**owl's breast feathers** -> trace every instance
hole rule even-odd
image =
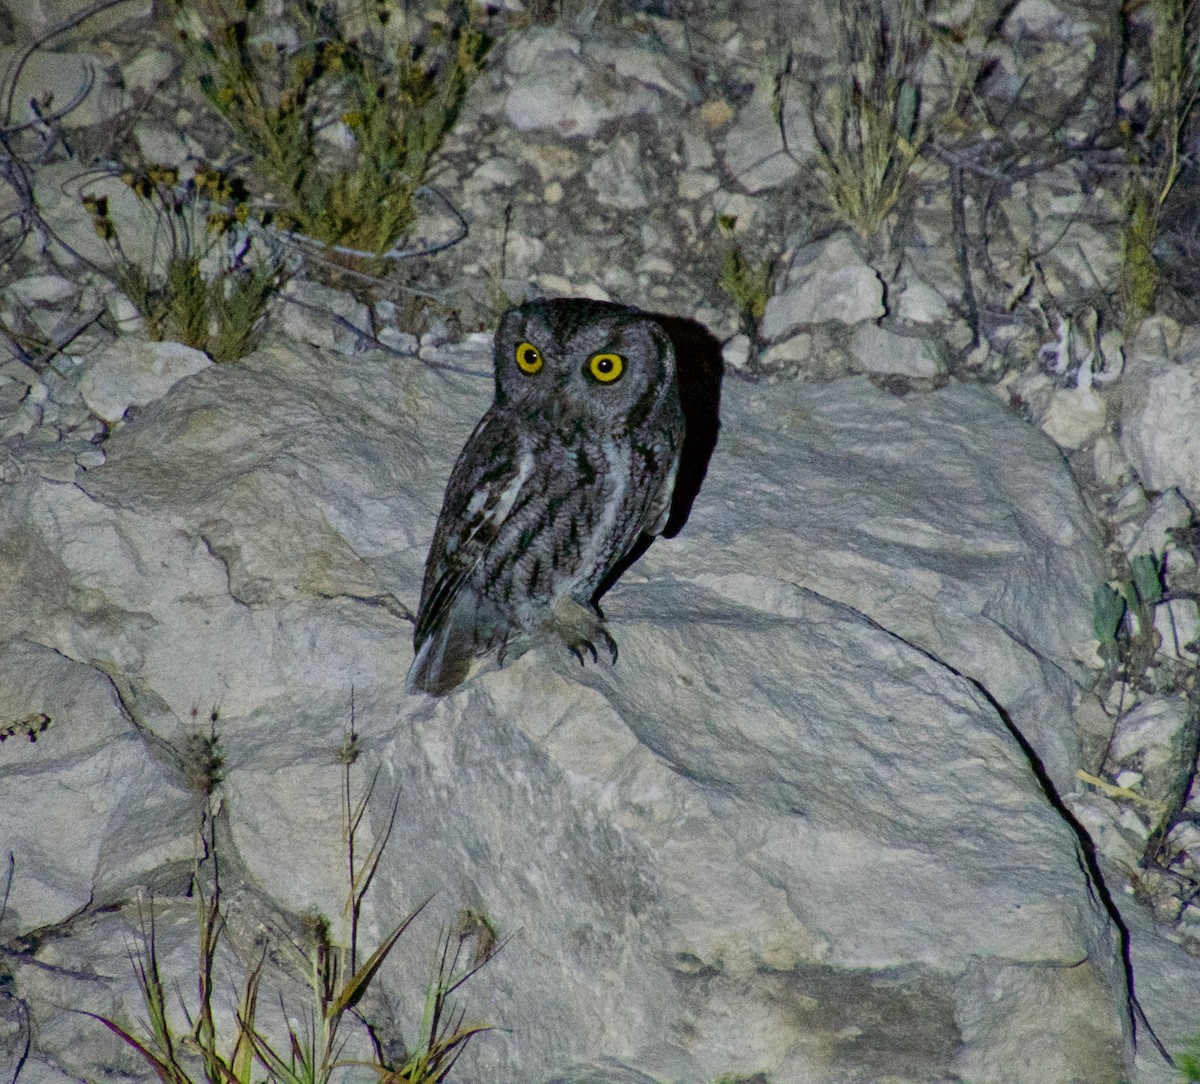
[[[632,549],[641,533],[659,534],[667,519],[682,438],[682,418],[645,418],[632,433],[627,426],[597,427],[580,418],[555,418],[552,425],[521,425],[513,411],[493,404],[467,442],[451,474],[427,563],[414,641],[417,654],[409,675],[409,688],[440,695],[464,679],[472,658],[506,640],[512,631],[533,628],[546,618],[556,601],[568,595],[586,607],[608,572]]]

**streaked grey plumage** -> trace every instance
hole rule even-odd
[[[502,319],[495,342],[496,398],[468,440],[451,474],[428,558],[414,640],[416,656],[408,675],[408,689],[440,696],[461,683],[474,659],[527,635],[548,634],[559,639],[581,660],[601,642],[616,659],[616,648],[594,604],[594,595],[610,571],[631,551],[642,533],[660,534],[668,516],[684,431],[673,348],[661,325],[636,308],[580,299],[533,301],[508,311]]]

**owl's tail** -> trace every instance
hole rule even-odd
[[[416,648],[416,655],[407,675],[407,688],[410,693],[423,693],[433,696],[442,696],[454,689],[466,678],[473,660],[488,649],[495,638],[497,616],[492,605],[470,589],[462,589]]]

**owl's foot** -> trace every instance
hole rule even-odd
[[[617,644],[607,630],[600,615],[592,608],[581,604],[568,596],[555,601],[550,618],[543,624],[543,628],[558,637],[582,665],[586,665],[585,652],[590,655],[593,662],[599,661],[595,643],[599,640],[607,650],[613,664],[617,663],[618,651]]]

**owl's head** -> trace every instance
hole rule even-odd
[[[676,366],[673,347],[663,328],[649,315],[633,307],[585,299],[553,299],[528,302],[507,311],[501,320],[495,343],[496,406],[527,405],[549,411],[556,418],[583,415],[595,421],[617,423],[621,429],[632,428],[665,398],[677,394],[675,387]]]

